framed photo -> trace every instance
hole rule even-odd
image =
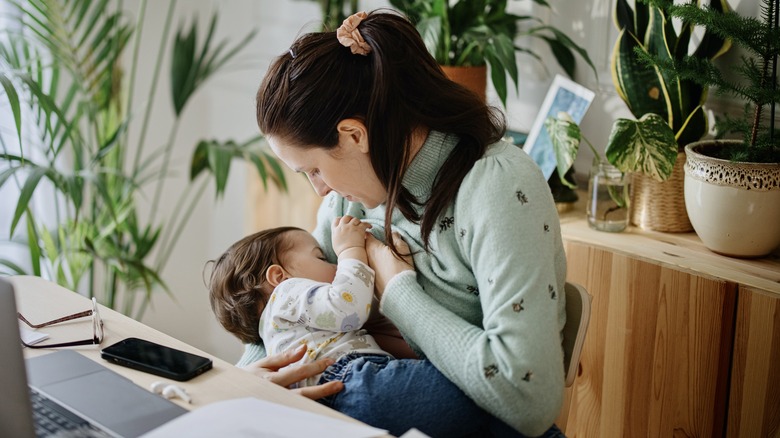
[[[556,117],[559,112],[567,112],[575,122],[579,124],[593,100],[595,93],[579,84],[560,75],[556,75],[550,87],[524,144],[523,150],[531,156],[541,169],[546,179],[549,179],[555,170],[557,163],[550,138],[544,126],[544,122],[548,116]]]

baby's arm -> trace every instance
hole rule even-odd
[[[332,241],[334,253],[340,261],[346,258],[356,259],[366,264],[368,263],[365,249],[366,231],[372,226],[348,215],[334,218],[332,225]]]

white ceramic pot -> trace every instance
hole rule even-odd
[[[686,156],[684,188],[686,209],[694,229],[706,247],[715,252],[733,257],[764,257],[780,245],[780,163],[773,164],[733,162],[708,156],[706,151],[726,147],[739,141],[702,141],[686,145]]]

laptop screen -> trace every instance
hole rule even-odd
[[[34,437],[34,430],[30,398],[20,337],[13,286],[8,280],[0,277],[0,352],[0,371],[0,388],[4,388],[0,393],[0,428],[6,436],[21,437]]]

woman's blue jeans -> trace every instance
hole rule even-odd
[[[381,355],[348,354],[326,369],[319,382],[342,381],[345,388],[340,392],[319,401],[325,405],[372,426],[388,430],[392,435],[400,436],[411,428],[415,428],[432,437],[525,437],[479,407],[456,386],[435,368],[428,360],[396,359]],[[558,428],[554,426],[542,436],[546,438],[565,437]]]

